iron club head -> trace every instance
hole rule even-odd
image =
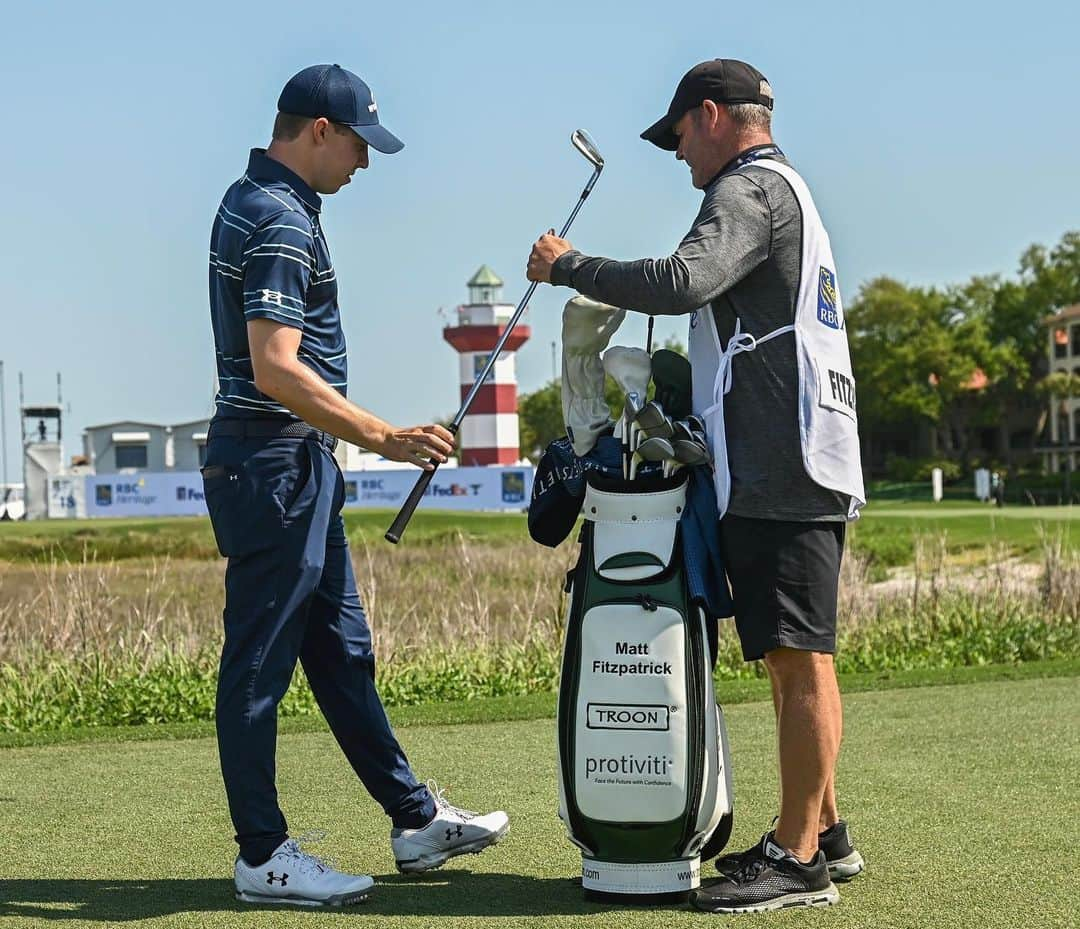
[[[605,162],[596,145],[589,135],[585,130],[579,129],[573,132],[571,136],[571,141],[573,145],[598,171],[603,169]]]
[[[677,420],[672,423],[673,431],[672,440],[693,440],[692,431],[688,423],[684,420]]]
[[[633,456],[631,467],[630,478],[635,479],[637,472],[638,464],[643,461],[650,461],[654,462],[663,461],[674,457],[674,450],[671,443],[667,439],[659,437],[654,437],[646,439],[640,443]]]
[[[682,465],[693,466],[709,463],[710,458],[709,450],[702,444],[695,440],[677,439],[672,442],[675,459]]]
[[[653,400],[647,403],[639,413],[635,421],[642,433],[649,438],[657,437],[668,439],[673,435],[673,427],[670,418],[666,416],[665,411],[658,401]]]

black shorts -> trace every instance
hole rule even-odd
[[[736,625],[745,661],[759,660],[769,651],[782,647],[829,653],[835,652],[838,580],[845,535],[845,522],[796,522],[749,518],[726,514],[721,523],[722,553],[734,600]]]

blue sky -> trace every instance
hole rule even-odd
[[[292,73],[309,64],[335,61],[363,76],[374,89],[384,123],[407,143],[402,154],[373,157],[371,168],[325,204],[324,221],[336,266],[350,352],[350,397],[393,422],[409,424],[452,413],[457,406],[457,363],[441,336],[440,306],[450,310],[465,299],[464,283],[482,262],[504,277],[507,303],[521,298],[528,247],[540,231],[563,222],[589,172],[567,141],[574,127],[588,128],[609,163],[570,237],[584,252],[627,258],[668,254],[688,227],[700,202],[685,166],[637,138],[665,109],[679,77],[697,61],[715,57],[743,57],[767,74],[776,92],[775,137],[810,184],[831,235],[845,299],[873,275],[888,274],[913,283],[948,283],[979,273],[1012,273],[1021,250],[1080,226],[1077,5],[1039,0],[1015,6],[968,2],[671,3],[637,2],[559,4],[459,3],[127,3],[6,5],[0,39],[4,134],[0,157],[6,220],[0,227],[4,298],[0,305],[0,358],[6,365],[9,474],[17,475],[16,371],[24,371],[28,402],[50,401],[61,370],[68,404],[66,454],[79,452],[78,435],[86,424],[128,418],[167,422],[195,419],[209,410],[213,358],[206,303],[206,252],[210,223],[222,192],[244,167],[249,147],[267,144],[279,89]],[[551,377],[551,346],[569,290],[541,287],[527,317],[534,336],[518,355],[520,389],[531,390]],[[625,323],[617,341],[643,345],[644,323]],[[685,322],[659,324],[659,336],[683,333]]]

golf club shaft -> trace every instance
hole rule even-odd
[[[530,285],[511,318],[453,420],[447,428],[456,436],[463,420],[480,388],[488,376],[512,331],[527,307],[538,283],[534,281]],[[439,466],[439,462],[434,462],[434,468],[422,472],[413,488],[384,537],[387,541],[396,544],[399,540]],[[600,175],[602,167],[596,166],[575,206],[559,233],[560,239],[565,236]]]

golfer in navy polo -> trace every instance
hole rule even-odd
[[[370,632],[357,590],[342,518],[344,483],[333,454],[338,438],[428,470],[453,450],[452,434],[438,424],[398,429],[346,399],[347,357],[338,304],[336,276],[320,221],[321,195],[333,194],[369,165],[368,146],[390,155],[404,145],[380,124],[376,101],[362,79],[336,65],[318,65],[295,74],[281,93],[270,148],[252,150],[245,173],[225,192],[211,234],[209,293],[220,387],[203,470],[206,498],[218,547],[227,560],[223,645],[216,712],[221,767],[239,851],[234,871],[237,898],[246,901],[335,906],[363,899],[374,882],[369,876],[340,873],[290,840],[275,788],[276,711],[300,659],[320,708],[355,772],[392,821],[391,843],[399,871],[418,872],[437,867],[454,855],[478,851],[498,841],[509,829],[505,812],[480,815],[455,808],[417,781],[388,721],[377,692]]]

